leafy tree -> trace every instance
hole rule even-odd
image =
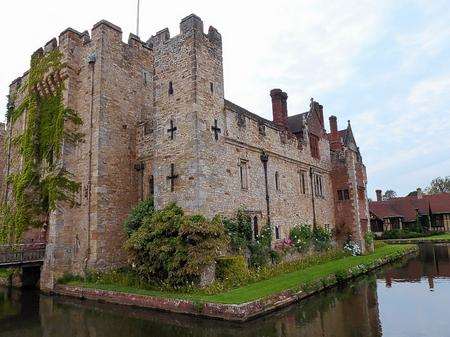
[[[397,193],[395,191],[391,190],[386,190],[383,196],[383,200],[388,200],[394,198],[398,197],[397,196]]]
[[[128,237],[135,231],[140,227],[141,227],[143,223],[145,218],[151,217],[154,211],[154,204],[152,198],[141,201],[138,205],[136,205],[133,209],[129,216],[127,218],[124,223],[124,229]]]
[[[432,180],[430,184],[426,189],[426,193],[428,194],[449,193],[450,193],[450,176],[445,176],[447,177],[438,177]]]
[[[220,217],[209,220],[200,215],[186,216],[180,207],[172,203],[162,210],[154,211],[152,215],[144,218],[143,224],[131,234],[130,238],[125,242],[125,247],[130,254],[137,273],[148,282],[153,282],[170,285],[175,288],[198,283],[203,270],[208,266],[224,251],[228,241]]]

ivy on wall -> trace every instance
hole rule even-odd
[[[82,121],[78,114],[72,109],[65,107],[63,100],[63,93],[65,89],[62,73],[64,66],[62,62],[62,54],[58,49],[45,53],[37,52],[32,56],[30,69],[26,80],[19,89],[19,93],[22,98],[20,105],[8,114],[10,125],[12,125],[22,117],[25,125],[23,133],[13,138],[12,142],[21,158],[19,169],[10,174],[7,178],[11,188],[10,200],[1,206],[0,221],[0,241],[12,243],[19,242],[24,231],[30,227],[41,227],[48,222],[49,214],[56,209],[59,203],[64,202],[71,206],[75,206],[75,196],[80,187],[78,183],[72,179],[72,174],[65,169],[61,159],[63,144],[68,143],[75,144],[83,140],[83,134],[77,131],[77,126],[81,125]]]

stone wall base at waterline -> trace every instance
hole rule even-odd
[[[417,252],[417,246],[405,251],[402,256],[388,257],[379,259],[369,265],[359,265],[348,270],[337,278],[334,274],[327,277],[316,280],[313,284],[309,284],[305,290],[290,289],[269,296],[264,298],[241,304],[228,304],[185,299],[168,298],[113,291],[102,290],[71,285],[63,285],[59,284],[55,286],[54,294],[123,305],[134,306],[172,312],[225,320],[232,321],[245,321],[263,315],[280,308],[299,301],[312,295],[343,282],[364,274],[386,264]]]

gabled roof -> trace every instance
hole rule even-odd
[[[291,132],[295,134],[300,133],[303,129],[304,125],[303,123],[306,119],[309,112],[310,111],[291,116],[288,116],[288,127]]]
[[[450,213],[450,193],[438,193],[440,194],[428,195],[423,195],[421,199],[416,196],[410,196],[395,198],[384,201],[369,202],[369,211],[381,219],[391,217],[402,217],[407,222],[414,221],[416,217],[416,209],[418,209],[420,214],[428,214],[430,209],[432,213]]]

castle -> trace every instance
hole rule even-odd
[[[244,205],[251,217],[254,235],[266,224],[272,225],[274,242],[285,239],[293,225],[306,224],[334,229],[346,226],[351,230],[353,239],[364,247],[363,235],[368,229],[368,205],[366,195],[366,171],[349,122],[345,129],[339,131],[336,117],[330,116],[330,133],[326,132],[322,105],[312,100],[308,112],[287,116],[287,94],[278,88],[270,91],[274,120],[267,120],[225,99],[224,87],[221,34],[212,26],[205,35],[202,20],[192,13],[180,22],[180,34],[171,37],[167,28],[158,32],[145,43],[131,33],[127,43],[122,42],[122,29],[104,20],[94,25],[90,34],[86,31],[81,33],[70,28],[61,33],[58,40],[52,39],[38,52],[45,53],[58,48],[62,53],[66,67],[62,78],[65,82],[64,103],[75,110],[84,120],[81,130],[85,135],[85,141],[76,147],[66,144],[63,149],[63,164],[81,184],[78,207],[60,209],[51,216],[47,234],[46,256],[41,278],[42,289],[52,289],[55,280],[66,272],[82,274],[85,267],[100,269],[122,264],[126,258],[122,248],[124,237],[122,223],[133,207],[143,198],[152,197],[158,209],[174,201],[189,213],[200,213],[210,217],[217,214],[234,215],[239,205]],[[10,84],[10,110],[19,104],[21,96],[17,89],[27,77],[27,73]],[[20,167],[20,159],[12,145],[11,154],[5,154],[5,176]],[[21,132],[26,118],[22,118],[7,127],[13,137]],[[5,186],[3,194],[11,187]]]

